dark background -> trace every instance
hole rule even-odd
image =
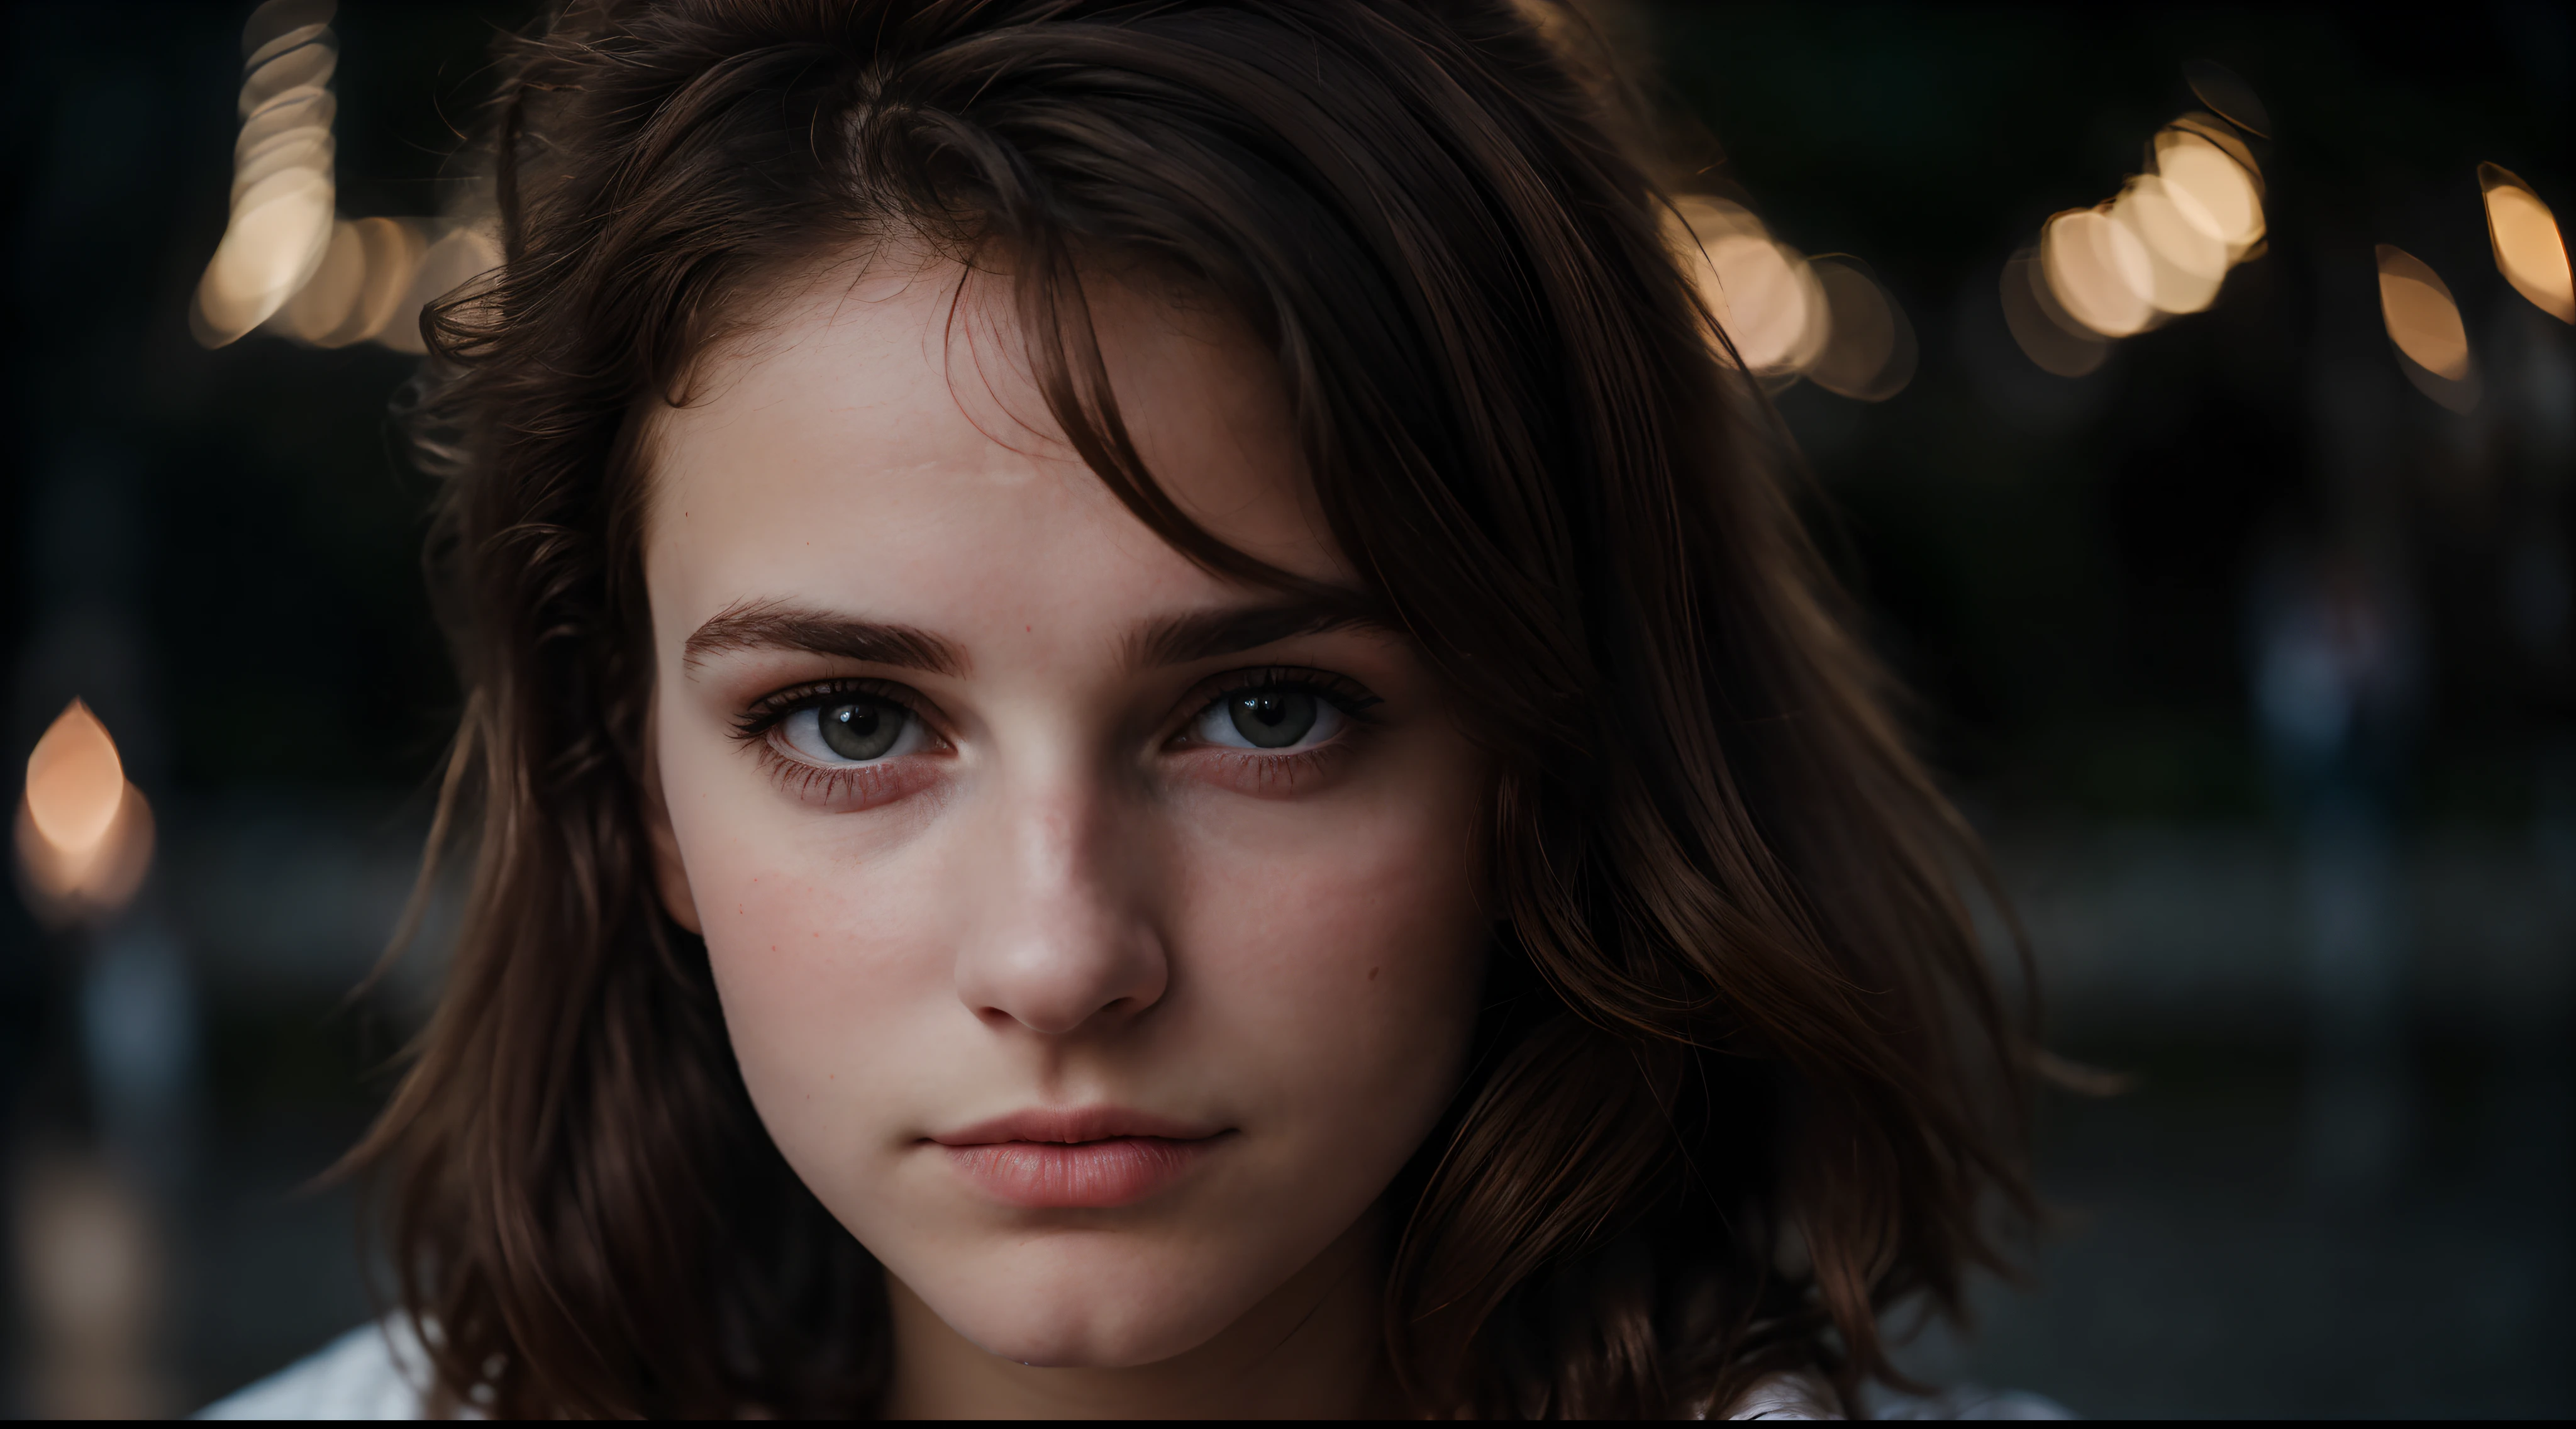
[[[1827,540],[1921,706],[1929,746],[1996,848],[2033,933],[2061,1051],[2130,1080],[2118,1097],[2053,1096],[2043,1111],[2043,1179],[2061,1211],[2023,1291],[1988,1294],[1980,1339],[1919,1344],[1927,1373],[2047,1393],[2085,1414],[2537,1414],[2573,1412],[2569,1020],[2576,1003],[2576,741],[2569,719],[2570,333],[2508,290],[2490,259],[2474,166],[2499,162],[2568,214],[2576,28],[2564,6],[2379,10],[1650,5],[1618,15],[1688,151],[1803,251],[1859,254],[1899,298],[1922,340],[1919,375],[1893,401],[1865,406],[1802,385],[1779,399],[1812,467]],[[224,227],[243,6],[12,5],[0,94],[6,256],[0,618],[13,761],[75,693],[99,709],[160,818],[161,857],[132,924],[176,950],[187,1093],[135,1180],[153,1232],[134,1342],[153,1368],[144,1407],[187,1408],[277,1367],[369,1314],[347,1194],[300,1188],[363,1128],[430,971],[348,1003],[398,913],[456,695],[418,578],[426,484],[401,465],[384,413],[414,361],[371,346],[319,352],[260,335],[210,353],[188,337],[187,297]],[[2159,125],[2196,106],[2181,66],[2205,57],[2244,75],[2267,104],[2268,251],[2233,274],[2214,309],[2121,344],[2101,372],[2069,381],[2032,367],[2001,327],[1996,277],[2048,214],[2114,194]],[[0,1097],[13,1230],[0,1407],[71,1406],[37,1265],[62,1232],[35,1191],[99,1138],[95,947],[46,934],[12,901],[0,910]],[[2311,551],[2356,551],[2416,636],[2407,699],[2358,788],[2379,871],[2347,897],[2317,794],[2267,741],[2256,698],[2267,574]],[[349,2],[337,17],[340,212],[430,215],[491,34],[528,7]],[[2440,409],[2403,381],[2379,323],[2371,245],[2388,242],[2431,263],[2457,296],[2489,390],[2465,417]],[[2339,1154],[2323,925],[2358,906],[2397,976],[2360,1097],[2370,1150]]]

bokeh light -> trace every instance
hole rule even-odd
[[[2242,145],[2222,146],[2207,130],[2178,124],[2161,131],[2155,143],[2156,172],[2178,209],[2195,227],[2224,244],[2232,262],[2244,258],[2265,233],[2259,174]]]
[[[2563,236],[2551,210],[2518,176],[2490,162],[2478,167],[2494,256],[2499,271],[2522,296],[2561,321],[2576,324],[2576,282],[2571,282],[2570,265]]]
[[[2066,311],[2091,330],[2106,337],[2122,337],[2143,331],[2155,317],[2153,264],[2137,234],[2098,209],[2078,209],[2056,215],[2043,228],[2039,259],[2050,291]]]
[[[200,284],[191,316],[192,331],[206,347],[224,346],[257,329],[324,349],[372,340],[410,355],[426,352],[417,327],[421,308],[501,264],[498,245],[484,228],[470,223],[418,218],[338,218],[336,211],[336,97],[329,88],[339,60],[329,0],[270,0],[251,15],[243,33],[244,75],[238,105],[244,124],[235,145],[231,219]]]
[[[1806,371],[1807,378],[1828,392],[1862,401],[1883,401],[1901,392],[1912,379],[1920,353],[1915,333],[1900,304],[1859,261],[1841,254],[1814,258],[1809,265],[1826,302],[1828,336]]]
[[[1793,377],[1822,349],[1830,329],[1823,294],[1803,256],[1772,238],[1760,220],[1742,206],[1725,200],[1694,196],[1675,204],[1683,230],[1673,236],[1693,270],[1700,294],[1733,345],[1733,356],[1758,377]]]
[[[56,719],[30,755],[15,830],[21,886],[31,907],[45,922],[60,925],[112,913],[133,898],[148,867],[154,831],[143,795],[128,782],[112,736],[84,703],[75,699]]]
[[[1913,374],[1917,349],[1912,327],[1894,296],[1856,260],[1838,256],[1813,261],[1773,236],[1761,219],[1743,204],[1707,195],[1690,195],[1676,200],[1666,233],[1731,346],[1719,345],[1719,356],[1776,387],[1807,378],[1826,390],[1862,401],[1882,401],[1902,390]]]
[[[2037,254],[2027,250],[2012,257],[2004,266],[1999,294],[2007,327],[2022,352],[2044,371],[2067,378],[2083,377],[2099,369],[2109,356],[2110,344],[2055,307],[2041,272]]]
[[[2150,174],[2133,179],[2113,205],[2111,218],[2137,238],[2148,260],[2150,279],[2149,301],[2158,311],[2177,315],[2202,311],[2215,300],[2230,265],[2228,246],[2202,219],[2196,198],[2168,189],[2159,176]]]
[[[2450,289],[2429,265],[2393,245],[2381,244],[2376,247],[2382,314],[2390,340],[2406,362],[2401,364],[2415,385],[2444,406],[2465,413],[2477,400],[2476,376],[2465,327]]]
[[[2001,296],[2007,325],[2025,354],[2044,371],[2075,378],[2096,370],[2108,355],[2102,344],[2150,330],[2171,318],[2204,311],[2216,301],[2233,266],[2261,255],[2266,228],[2260,167],[2237,127],[2258,135],[2269,120],[2251,87],[2222,67],[2201,61],[2186,69],[2194,90],[2219,113],[2187,113],[2161,128],[2152,141],[2150,171],[2132,177],[2112,200],[2096,207],[2065,210],[2045,221],[2034,255],[2006,264]]]

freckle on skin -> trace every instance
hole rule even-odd
[[[1372,981],[1376,980],[1380,973],[1381,969],[1377,967],[1372,967],[1369,972],[1368,976],[1368,980]]]

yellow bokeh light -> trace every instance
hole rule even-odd
[[[2112,218],[2138,237],[2149,258],[2151,281],[2150,302],[2162,312],[2176,314],[2199,312],[2215,300],[2229,266],[2228,248],[2170,196],[2158,175],[2144,175],[2132,181],[2113,205]]]
[[[289,130],[312,128],[327,132],[336,119],[336,97],[328,90],[314,90],[273,100],[244,122],[234,150],[236,165],[246,161]]]
[[[2169,127],[2156,140],[2156,172],[2175,210],[2206,235],[2224,244],[2232,260],[2245,254],[2266,232],[2259,189],[2249,169],[2199,132]]]
[[[2466,380],[2470,369],[2470,349],[2457,305],[2446,285],[2428,265],[2392,245],[2381,244],[2376,248],[2383,316],[2389,336],[2402,353],[2432,373],[2453,381]]]
[[[2195,111],[2179,117],[2158,134],[2158,143],[2164,142],[2165,134],[2184,134],[2214,146],[2238,165],[2260,199],[2264,191],[2264,181],[2259,163],[2239,131],[2232,125],[2215,115]]]
[[[297,166],[274,173],[245,191],[199,285],[194,315],[199,339],[212,347],[231,342],[267,320],[301,287],[324,258],[333,230],[334,189],[329,176]]]
[[[2106,337],[2124,337],[2143,330],[2155,319],[2153,264],[2142,241],[2131,230],[2097,209],[2080,209],[2058,214],[2043,227],[2040,262],[2049,290],[2064,310],[2093,332]]]
[[[270,321],[270,326],[287,336],[318,345],[346,325],[364,286],[365,241],[355,225],[344,221],[335,223],[323,258],[309,279],[299,288]]]
[[[377,338],[386,333],[410,291],[428,246],[418,222],[371,216],[348,224],[361,243],[361,279],[342,327],[313,340],[319,346],[336,347]]]
[[[300,127],[281,134],[237,166],[230,201],[238,211],[246,194],[258,183],[288,168],[307,169],[327,179],[332,173],[337,149],[327,130]]]
[[[1802,255],[1772,239],[1760,220],[1740,205],[1722,199],[1694,196],[1676,202],[1679,223],[1667,234],[1693,276],[1697,288],[1745,367],[1761,377],[1794,374],[1809,364],[1823,348],[1830,333],[1823,290]]]
[[[244,61],[245,72],[254,71],[277,56],[325,36],[328,31],[327,20],[297,25],[247,50]],[[256,31],[246,31],[245,40],[249,45],[256,40]]]
[[[264,0],[245,21],[243,32],[243,51],[247,68],[291,46],[306,42],[333,18],[336,8],[332,0]]]
[[[337,49],[327,38],[319,35],[313,40],[281,52],[252,68],[239,92],[238,111],[246,119],[275,98],[299,89],[320,89],[327,85],[336,69]]]
[[[123,768],[111,735],[84,703],[76,699],[62,711],[41,739],[28,759],[25,794],[28,811],[39,833],[56,849],[83,854],[95,848],[110,829],[125,783]]]
[[[1686,195],[1675,200],[1673,206],[1683,228],[1667,233],[1687,246],[1694,238],[1700,243],[1706,243],[1731,233],[1769,237],[1767,226],[1748,208],[1730,200],[1707,195]]]
[[[126,779],[112,737],[85,704],[76,699],[61,713],[29,757],[26,785],[14,825],[21,883],[38,915],[57,924],[112,911],[133,897],[149,865],[153,832],[148,803]]]
[[[2017,345],[2034,364],[2055,375],[2072,378],[2085,376],[2098,369],[2109,356],[2109,344],[2069,318],[2050,313],[2045,282],[2035,253],[2017,254],[2004,268],[1999,292],[2005,321]]]
[[[2409,381],[2440,405],[2462,414],[2475,407],[2481,387],[2457,304],[2444,281],[2424,262],[2388,244],[2376,248],[2381,302],[2386,329]]]
[[[1862,401],[1883,401],[1903,390],[1913,376],[1918,358],[1918,342],[1900,304],[1854,259],[1829,255],[1811,261],[1810,266],[1825,301],[1827,340],[1804,370],[1807,378],[1826,390]]]
[[[2493,254],[2499,271],[2523,297],[2561,321],[2576,324],[2576,281],[2571,281],[2570,264],[2563,235],[2552,211],[2514,174],[2490,163],[2479,167]]]

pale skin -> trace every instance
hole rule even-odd
[[[896,1365],[885,1413],[901,1416],[1339,1416],[1403,1412],[1383,1357],[1384,1190],[1446,1108],[1461,1079],[1492,922],[1479,886],[1485,770],[1416,648],[1388,629],[1283,609],[1281,595],[1209,574],[1161,542],[1073,458],[1017,361],[1019,339],[991,289],[945,261],[874,254],[803,274],[752,332],[707,355],[693,403],[654,418],[644,561],[657,663],[652,736],[662,897],[677,921],[702,933],[751,1099],[790,1165],[888,1271]],[[1100,277],[1091,293],[1124,414],[1159,482],[1218,538],[1299,575],[1356,591],[1357,576],[1323,532],[1267,359],[1233,321]],[[1030,1205],[996,1193],[954,1148],[959,1127],[1105,1106],[1158,1119],[1186,1167],[1119,1204]]]

